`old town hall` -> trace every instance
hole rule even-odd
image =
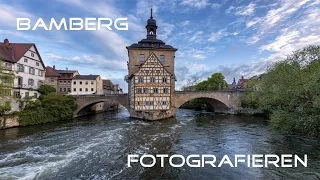
[[[157,26],[156,21],[153,17],[151,8],[151,15],[147,22],[146,29],[147,34],[145,39],[142,40],[127,47],[129,60],[128,63],[128,74],[125,79],[128,83],[129,109],[131,117],[149,120],[155,120],[167,118],[172,116],[175,114],[173,105],[174,101],[173,95],[175,87],[174,62],[176,49],[169,45],[167,45],[161,40],[157,38]]]

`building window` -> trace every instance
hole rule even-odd
[[[20,92],[19,91],[15,91],[14,94],[15,99],[16,98],[20,98]]]
[[[8,70],[12,70],[12,66],[11,63],[5,63],[5,69]]]
[[[73,84],[76,85],[76,81],[74,81]]]
[[[164,88],[163,91],[165,93],[169,93],[169,89],[168,88]]]
[[[50,82],[53,83],[54,83],[54,78],[50,78]]]
[[[76,88],[73,88],[73,91],[76,92]]]
[[[166,105],[166,101],[162,101],[162,105]]]
[[[42,77],[43,75],[43,71],[39,70],[38,71],[38,75]]]
[[[68,92],[71,92],[71,88],[68,88]]]
[[[38,82],[38,87],[40,87],[43,83],[40,79]]]
[[[94,81],[91,81],[91,85],[94,85]]]
[[[34,75],[35,73],[35,69],[31,67],[29,69],[29,74],[30,74]]]
[[[64,92],[66,92],[66,88],[64,88]]]
[[[94,88],[91,88],[92,93],[94,90]]]
[[[82,81],[80,81],[79,84],[82,85]]]
[[[149,103],[149,101],[145,101],[145,105],[148,105]]]
[[[143,77],[139,77],[138,80],[139,83],[143,83]]]
[[[27,58],[26,58],[24,58],[24,62],[26,62],[27,64],[28,60]]]
[[[155,78],[153,77],[151,77],[150,80],[150,82],[155,82]]]
[[[23,83],[23,77],[18,77],[18,86],[21,87],[22,87]]]
[[[32,79],[28,79],[28,85],[33,86],[34,84],[34,80]]]
[[[140,62],[144,62],[145,59],[144,54],[140,54]]]
[[[160,70],[156,70],[156,73],[159,74],[160,74]]]
[[[85,84],[88,85],[88,81],[86,81]]]
[[[31,53],[31,56],[34,57],[34,53]]]
[[[164,55],[160,55],[160,62],[164,62],[165,60],[165,56]]]
[[[20,72],[24,72],[24,66],[22,64],[18,64],[18,71]]]
[[[148,88],[144,88],[143,91],[143,93],[148,93]]]
[[[85,91],[88,92],[88,88],[85,88]]]
[[[140,105],[140,103],[141,102],[137,101],[137,105]]]
[[[25,92],[25,98],[29,98],[29,92]]]
[[[60,88],[60,92],[62,92],[62,88]]]
[[[34,97],[37,98],[38,98],[38,97],[37,93],[34,93]]]
[[[67,81],[67,82],[69,86],[71,82],[69,81]]]
[[[36,62],[36,66],[39,66],[39,62]]]
[[[145,73],[148,74],[149,74],[149,70],[145,70]]]
[[[63,84],[66,84],[66,81],[64,81]]]
[[[153,91],[154,93],[158,93],[158,88],[154,88]]]
[[[167,82],[167,78],[165,77],[163,77],[162,80],[162,82],[166,83]]]
[[[82,88],[79,88],[79,91],[82,92]]]
[[[142,93],[142,88],[137,88],[137,93],[140,94]]]

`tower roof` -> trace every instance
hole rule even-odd
[[[150,17],[147,21],[146,29],[147,31],[146,39],[143,39],[137,43],[132,44],[132,45],[127,47],[127,49],[132,48],[155,48],[168,49],[177,50],[170,45],[166,45],[162,40],[158,39],[157,38],[157,27],[156,21],[153,17],[153,10],[151,7],[150,13]]]

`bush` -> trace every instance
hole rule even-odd
[[[39,100],[29,102],[26,106],[19,114],[19,122],[23,125],[31,125],[44,123],[56,121],[72,119],[73,117],[73,111],[76,109],[75,98],[71,96],[65,96],[59,95],[55,93],[52,93],[45,95]]]
[[[252,92],[246,93],[242,99],[241,104],[243,107],[248,106],[262,110],[270,115],[270,126],[274,129],[291,133],[299,133],[310,136],[320,136],[320,46],[311,46],[295,52],[285,60],[274,63],[268,70],[268,74],[255,86],[259,87],[257,92]]]

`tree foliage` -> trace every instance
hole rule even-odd
[[[270,124],[272,128],[283,131],[295,133],[301,133],[313,136],[320,136],[320,54],[320,46],[309,46],[309,47],[296,51],[286,59],[275,63],[270,66],[267,74],[264,79],[257,83],[258,90],[246,93],[242,99],[241,106],[249,106],[262,110],[268,114],[270,118]]]
[[[6,70],[4,64],[3,60],[0,59],[0,116],[4,115],[5,114],[11,110],[10,102],[11,94],[12,89],[14,80],[14,74],[10,71]]]
[[[73,96],[67,95],[65,96],[59,95],[55,93],[52,93],[45,95],[39,100],[29,102],[24,109],[20,112],[19,117],[19,122],[23,125],[29,125],[38,124],[56,121],[72,119],[73,117],[73,112],[76,108],[75,99]]]
[[[41,95],[48,95],[48,94],[56,92],[56,89],[53,87],[49,85],[44,84],[39,87],[39,91]]]

